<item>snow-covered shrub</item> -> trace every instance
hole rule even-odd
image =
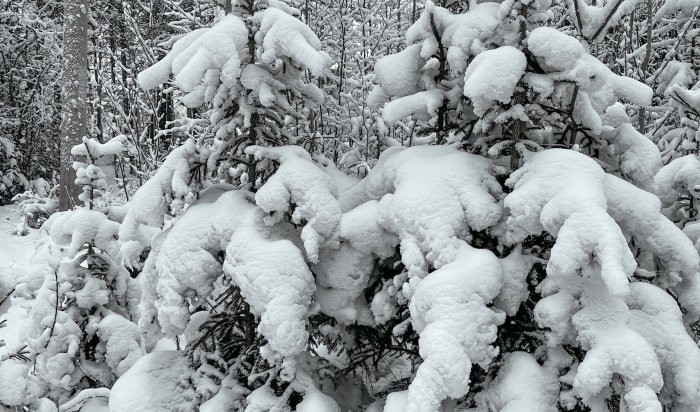
[[[54,193],[50,191],[48,182],[40,178],[33,182],[34,190],[29,190],[17,195],[12,198],[12,202],[17,203],[17,211],[22,218],[21,225],[22,229],[17,229],[25,234],[29,228],[38,229],[58,208],[58,201]]]
[[[26,321],[19,327],[20,335],[19,347],[8,348],[1,360],[0,370],[16,370],[13,385],[0,385],[0,402],[9,406],[29,406],[35,408],[43,399],[61,405],[83,389],[104,387],[109,388],[113,382],[135,363],[144,353],[138,326],[132,320],[137,314],[136,305],[140,291],[122,264],[118,240],[119,224],[110,220],[102,213],[85,209],[53,214],[41,229],[47,233],[38,247],[35,261],[45,263],[35,265],[31,285],[24,281],[13,289],[12,298],[20,300],[26,312]]]
[[[103,159],[107,156],[115,156],[120,154],[124,148],[125,136],[118,136],[105,143],[101,143],[95,140],[84,137],[82,143],[71,148],[71,156],[82,156],[86,161],[74,161],[72,166],[76,173],[75,184],[82,187],[82,192],[79,197],[85,207],[93,209],[96,201],[102,197],[107,191],[107,184],[105,174],[97,163],[98,160]]]

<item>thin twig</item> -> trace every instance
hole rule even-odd
[[[55,281],[55,291],[56,301],[54,307],[55,305],[55,310],[53,322],[50,331],[50,333],[48,337],[44,346],[44,348],[47,348],[54,331],[57,320],[58,309],[59,301],[59,290],[57,270],[54,271]]]

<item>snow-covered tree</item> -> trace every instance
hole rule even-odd
[[[335,411],[340,403],[363,402],[331,390],[321,395],[322,370],[335,371],[342,387],[342,370],[357,373],[379,410],[437,411],[441,408],[544,410],[572,409],[584,405],[593,409],[661,410],[661,406],[688,411],[697,403],[699,350],[685,327],[696,320],[700,309],[697,266],[700,259],[690,240],[662,214],[659,199],[601,168],[595,160],[571,150],[548,149],[534,155],[501,186],[497,180],[497,168],[490,160],[448,147],[421,147],[388,149],[366,178],[352,186],[336,171],[315,163],[302,149],[250,147],[247,152],[279,162],[279,168],[255,194],[226,185],[213,185],[166,231],[156,236],[144,269],[141,325],[149,348],[163,335],[184,336],[195,361],[189,364],[173,363],[192,382],[179,390],[189,390],[188,407],[265,409]],[[112,400],[117,411],[129,409],[129,384],[116,384]],[[164,372],[147,372],[161,355],[154,354],[128,379],[154,379]],[[303,409],[304,401],[318,409]]]
[[[246,147],[252,145],[276,145],[295,142],[299,135],[305,133],[305,124],[310,107],[317,107],[323,99],[321,91],[314,85],[305,81],[305,69],[316,75],[322,75],[329,62],[328,55],[320,51],[320,42],[310,29],[295,17],[299,11],[279,1],[244,0],[235,3],[231,13],[223,16],[212,27],[199,29],[178,40],[166,57],[140,74],[138,83],[147,90],[169,80],[171,73],[174,77],[173,83],[186,94],[182,99],[182,104],[193,108],[208,104],[210,108],[208,113],[215,139],[210,145],[214,150],[208,164],[210,170],[220,168],[220,177],[228,181],[254,182],[265,173],[258,171],[257,161],[243,153]]]
[[[516,169],[524,152],[542,147],[575,147],[608,163],[612,169],[628,174],[635,172],[626,169],[625,159],[632,155],[645,157],[651,167],[637,178],[649,181],[660,164],[652,143],[631,127],[624,105],[612,105],[620,98],[640,106],[651,102],[651,89],[622,76],[615,75],[603,64],[588,53],[584,45],[568,35],[543,25],[551,18],[550,2],[481,3],[457,16],[429,2],[420,18],[407,33],[407,48],[399,53],[384,58],[377,63],[378,86],[373,92],[374,105],[383,105],[383,118],[390,123],[410,115],[428,121],[426,132],[433,133],[430,141],[458,144],[494,157],[510,156],[510,169]]]

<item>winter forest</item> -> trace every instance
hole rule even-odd
[[[553,411],[698,412],[700,401],[700,0],[0,0],[0,411],[69,412],[549,412]]]

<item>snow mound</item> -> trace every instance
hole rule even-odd
[[[554,412],[558,410],[557,405],[559,395],[558,390],[559,384],[557,371],[552,368],[540,366],[530,354],[523,352],[512,352],[506,356],[495,381],[490,384],[487,390],[477,395],[477,402],[482,410],[496,410],[502,412]]]
[[[157,412],[193,412],[197,410],[197,398],[191,383],[191,378],[194,372],[189,366],[189,361],[185,353],[180,351],[158,351],[149,354],[140,359],[119,379],[115,382],[110,393],[109,412],[118,412],[148,411]]]
[[[474,113],[478,116],[483,116],[494,102],[509,103],[513,95],[516,86],[524,74],[527,64],[527,60],[524,54],[516,48],[511,46],[503,46],[496,49],[488,50],[478,54],[467,68],[464,79],[464,95],[470,98],[474,107]]]

